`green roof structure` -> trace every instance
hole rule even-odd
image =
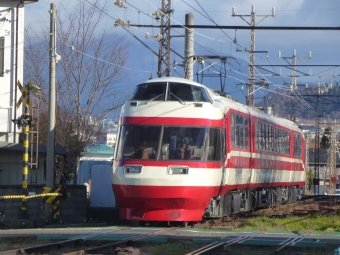
[[[107,154],[113,155],[114,149],[106,144],[94,144],[92,145],[87,145],[84,150],[84,153],[82,154],[102,154],[109,155]]]

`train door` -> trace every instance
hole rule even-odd
[[[228,173],[227,169],[228,157],[227,158],[228,151],[228,141],[227,137],[228,131],[228,123],[229,119],[228,115],[225,115],[225,122],[221,131],[221,137],[222,145],[221,147],[223,155],[221,156],[222,164],[222,172],[220,188],[218,195],[223,195],[226,189],[226,188],[228,181]]]
[[[293,180],[294,168],[293,170],[294,155],[294,134],[291,130],[290,132],[290,139],[289,144],[290,142],[290,148],[293,148],[293,149],[290,150],[290,159],[289,176],[289,182],[292,182]]]
[[[249,156],[250,163],[249,161],[250,170],[250,174],[248,182],[248,188],[251,183],[254,175],[254,167],[253,156],[255,145],[255,121],[251,114],[249,114],[249,130],[248,134],[249,138],[248,137],[249,142],[250,158]]]
[[[228,185],[230,171],[228,169],[228,163],[230,158],[231,138],[231,131],[230,112],[225,115],[225,159],[224,163],[225,173],[225,185]]]

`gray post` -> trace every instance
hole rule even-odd
[[[195,29],[191,28],[189,29],[185,29],[185,39],[184,60],[184,78],[188,79],[189,80],[193,80],[193,67],[194,59],[193,61],[194,49],[194,30]],[[191,13],[185,15],[185,25],[194,25],[194,15]]]
[[[49,111],[48,134],[47,150],[46,169],[46,186],[53,188],[54,184],[54,157],[55,151],[54,153],[55,139],[55,108],[56,88],[55,84],[56,76],[56,72],[55,39],[56,41],[55,34],[56,10],[56,4],[51,2],[50,17],[50,57],[49,90]]]

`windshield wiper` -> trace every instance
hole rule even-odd
[[[175,95],[171,92],[170,91],[170,95],[177,99],[181,104],[185,105],[186,103],[181,99],[177,96]]]
[[[163,94],[164,93],[160,94],[152,98],[147,101],[146,101],[145,105],[146,104],[149,102],[153,101],[161,96],[165,95]]]

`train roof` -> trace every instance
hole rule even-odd
[[[156,78],[150,79],[142,83],[162,82],[175,82],[180,83],[191,84],[193,85],[207,88],[206,86],[201,84],[194,81],[189,80],[187,79],[176,77],[159,77],[161,78]]]
[[[301,131],[295,123],[290,120],[284,118],[278,117],[272,114],[268,114],[261,109],[242,104],[242,103],[230,97],[229,95],[223,96],[216,92],[213,92],[213,97],[215,105],[218,106],[218,103],[222,104],[224,108],[231,108],[244,113],[252,115],[265,120],[294,130],[298,132],[302,132]]]
[[[142,83],[170,82],[181,83],[186,84],[190,84],[196,86],[205,88],[210,95],[213,100],[216,107],[224,108],[226,109],[232,108],[244,113],[250,114],[252,115],[273,123],[290,128],[296,131],[301,132],[301,131],[295,123],[287,119],[277,117],[271,114],[270,115],[257,108],[255,108],[245,105],[229,96],[229,94],[225,93],[221,93],[210,88],[204,85],[191,80],[186,79],[177,77],[162,77],[160,78],[156,78],[148,80]]]

